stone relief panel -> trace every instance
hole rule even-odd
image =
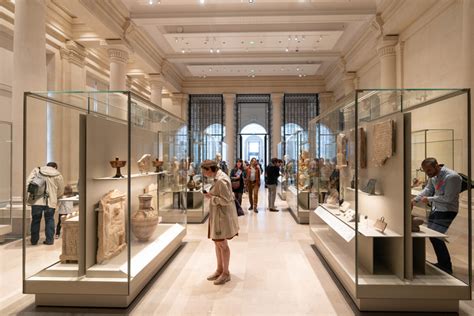
[[[126,195],[118,190],[112,190],[102,197],[99,203],[98,226],[98,240],[97,263],[101,263],[119,254],[126,247],[125,236],[126,238],[125,227],[125,207]]]
[[[391,119],[386,121],[375,124],[373,128],[373,146],[374,146],[372,159],[376,167],[379,167],[385,164],[386,161],[394,154],[395,150],[395,122]]]

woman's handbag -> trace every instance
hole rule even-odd
[[[240,216],[244,216],[245,214],[240,204],[237,199],[234,199],[237,212],[237,215]]]
[[[374,225],[374,228],[378,231],[382,233],[384,232],[387,226],[387,222],[386,224],[384,217],[378,218]]]
[[[231,182],[233,191],[234,190],[240,189],[241,183],[240,184],[240,179],[236,180],[232,180]]]

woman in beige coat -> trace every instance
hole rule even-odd
[[[226,174],[219,169],[216,162],[211,160],[205,160],[201,165],[203,177],[214,178],[214,183],[209,192],[203,194],[210,200],[210,211],[208,237],[214,241],[217,261],[217,268],[215,272],[206,279],[213,281],[217,285],[223,284],[231,280],[229,270],[230,250],[227,239],[231,239],[238,234],[239,227],[236,209],[230,179]]]

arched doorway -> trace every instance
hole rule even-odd
[[[255,123],[250,123],[242,128],[239,134],[240,138],[240,157],[244,160],[249,161],[253,158],[257,158],[264,168],[267,164],[268,135],[266,129],[262,125]]]

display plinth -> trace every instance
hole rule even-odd
[[[62,306],[113,307],[127,307],[140,291],[181,245],[186,232],[185,228],[179,224],[172,225],[160,224],[160,229],[165,230],[152,243],[145,245],[132,256],[132,268],[130,282],[130,294],[127,294],[127,265],[125,257],[116,257],[105,265],[97,265],[90,269],[85,277],[77,278],[77,266],[58,265],[54,268],[43,271],[36,276],[26,280],[25,293],[36,293],[35,305]],[[62,271],[59,277],[58,271]],[[103,295],[109,293],[114,295]],[[96,296],[100,294],[100,299]],[[65,291],[69,294],[64,295]]]

